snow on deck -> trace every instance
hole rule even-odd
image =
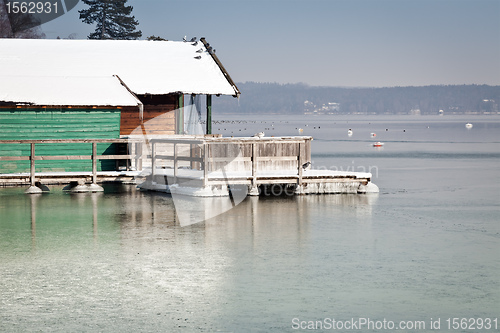
[[[341,178],[364,179],[371,179],[372,173],[360,172],[337,171],[331,170],[317,170],[311,169],[309,170],[304,170],[302,174],[302,179],[315,178],[324,179]],[[251,170],[239,171],[230,171],[226,172],[222,170],[208,172],[208,179],[226,179],[230,182],[231,179],[246,178],[252,177]],[[277,179],[284,178],[298,178],[297,170],[267,170],[265,171],[259,171],[256,173],[256,177],[261,178]],[[203,170],[181,169],[177,169],[177,177],[182,177],[203,180]],[[154,174],[169,177],[174,177],[174,170],[169,168],[165,169],[157,169]],[[151,169],[145,169],[142,174],[151,174]]]

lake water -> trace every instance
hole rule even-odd
[[[391,331],[381,326],[383,322],[407,325],[399,331],[419,332],[440,330],[447,331],[454,318],[467,318],[467,323],[453,332],[476,332],[481,319],[483,331],[499,331],[500,312],[500,116],[395,117],[337,116],[245,116],[236,116],[217,117],[212,129],[227,136],[251,135],[262,130],[269,136],[302,134],[313,136],[313,168],[372,172],[381,193],[373,195],[318,195],[287,197],[249,197],[229,211],[205,222],[182,227],[178,221],[172,197],[163,193],[140,192],[132,186],[106,186],[106,193],[82,194],[65,194],[60,186],[51,187],[51,194],[25,196],[22,188],[0,188],[0,332],[214,332],[255,332],[294,331],[298,328],[328,328],[334,318],[344,325],[366,323],[358,331]],[[383,149],[372,148],[372,141],[385,142]],[[466,122],[474,123],[472,129],[465,129]],[[485,330],[488,317],[492,329]],[[350,127],[354,135],[346,136]]]

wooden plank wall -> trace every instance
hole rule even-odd
[[[139,95],[138,97],[144,105],[143,116],[143,120],[141,121],[138,107],[123,107],[122,111],[120,129],[120,135],[144,134],[144,130],[149,135],[171,135],[176,133],[175,122],[175,111],[178,107],[178,95]]]
[[[209,145],[210,152],[209,155],[209,170],[216,170],[224,168],[225,171],[236,171],[251,170],[252,163],[250,159],[252,156],[252,144],[237,140],[237,138],[232,142],[213,144]],[[258,159],[257,166],[257,171],[272,171],[297,170],[297,159],[293,160],[292,158],[283,160],[279,158],[299,156],[299,144],[296,142],[263,141],[256,143],[256,151]],[[305,140],[303,144],[303,150],[301,153],[305,161],[311,161],[310,140]],[[234,161],[215,161],[222,158],[234,158]]]
[[[59,108],[55,109],[43,108],[0,108],[0,140],[32,139],[36,140],[53,139],[114,139],[119,138],[120,109],[93,109]],[[36,153],[42,155],[92,155],[92,145],[81,143],[65,143],[63,144],[36,144]],[[48,161],[37,161],[36,172],[53,171],[92,171],[91,161],[70,160],[66,161]],[[0,149],[0,156],[29,156],[31,146],[18,144],[1,144]],[[29,161],[1,161],[0,166],[0,173],[29,172]],[[115,154],[116,147],[108,143],[97,144],[97,154]],[[115,170],[115,161],[111,160],[98,162],[98,170]]]

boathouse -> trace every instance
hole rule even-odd
[[[240,92],[208,43],[203,39],[187,41],[41,40],[0,39],[0,185],[31,184],[26,193],[41,193],[45,184],[81,183],[69,188],[75,192],[104,190],[96,183],[107,181],[133,181],[145,189],[192,196],[229,196],[233,205],[236,193],[258,195],[262,190],[289,194],[354,193],[378,192],[378,188],[371,181],[371,173],[311,170],[311,137],[225,137],[211,133],[211,116],[212,96],[228,95],[238,97]],[[200,95],[205,102],[206,127],[204,131],[199,127],[201,115]]]
[[[207,133],[211,133],[211,114],[212,96],[228,95],[239,96],[240,92],[206,40],[197,41],[81,40],[44,40],[0,39],[0,140],[53,140],[64,139],[70,141],[49,146],[42,143],[36,143],[37,154],[58,156],[63,155],[85,156],[92,153],[92,146],[81,143],[69,142],[78,139],[118,139],[128,137],[135,131],[156,135],[188,134],[185,120],[186,104],[194,100],[194,96],[205,96]],[[81,171],[91,167],[88,161],[47,159],[37,162],[36,171]],[[29,170],[29,160],[0,160],[0,173],[25,172]],[[0,144],[0,156],[29,156],[30,146],[14,144]],[[120,149],[119,145],[102,142],[97,144],[97,154],[117,154]],[[98,170],[115,170],[117,161],[103,160],[97,166]],[[149,121],[154,118],[162,121]]]

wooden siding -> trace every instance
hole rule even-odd
[[[32,139],[36,140],[59,139],[111,139],[119,137],[120,109],[94,109],[56,108],[52,109],[46,108],[0,108],[0,140]],[[35,145],[36,154],[53,156],[68,155],[92,155],[92,145],[85,143],[39,144]],[[87,161],[71,160],[65,161],[51,160],[37,162],[36,172],[59,171],[92,171],[92,165]],[[0,146],[0,156],[30,156],[30,145],[4,144]],[[0,166],[0,173],[16,173],[29,171],[29,161],[1,161]],[[97,144],[97,154],[114,154],[116,150],[115,146],[108,143]],[[115,170],[115,161],[111,160],[98,162],[98,169],[102,171]]]
[[[264,171],[274,171],[297,170],[297,158],[291,158],[299,155],[306,163],[311,161],[310,139],[303,139],[303,151],[299,152],[299,146],[298,142],[283,142],[268,140],[256,140],[252,142],[244,141],[238,141],[238,138],[234,138],[232,142],[218,143],[213,143],[209,145],[209,152],[208,171],[218,170],[233,171],[252,170],[252,157],[254,153],[259,158],[256,162],[256,167],[259,172]],[[253,150],[255,144],[255,153]]]
[[[178,108],[178,95],[139,95],[138,97],[144,105],[143,116],[143,120],[141,121],[138,107],[123,107],[122,111],[120,129],[120,135],[129,135],[136,131],[134,134],[143,134],[144,130],[149,135],[171,135],[176,133],[175,110]]]
[[[175,134],[176,125],[175,124],[175,106],[174,108],[167,106],[158,106],[144,105],[143,122],[140,121],[139,111],[137,107],[123,107],[121,115],[120,135],[143,134],[144,131],[149,135],[171,135]]]

